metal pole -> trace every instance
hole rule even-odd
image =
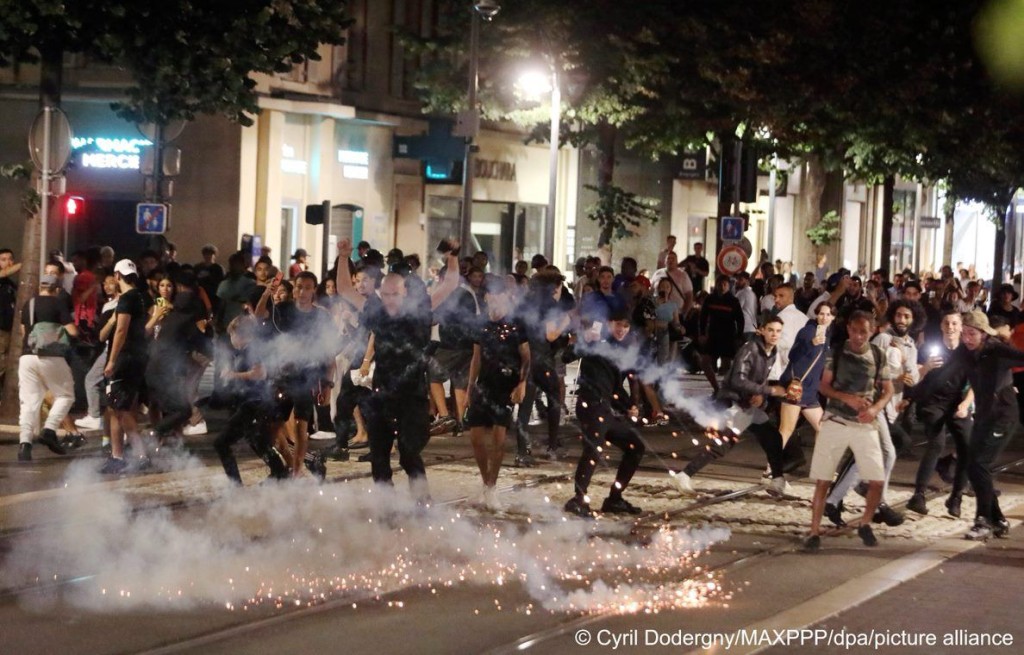
[[[473,114],[471,119],[474,123],[473,136],[467,137],[463,173],[463,199],[460,232],[460,241],[463,254],[472,255],[472,233],[471,229],[474,169],[474,158],[476,126],[479,119],[475,113],[477,109],[479,29],[480,18],[477,11],[473,9],[471,23],[469,75],[468,96],[468,111]]]
[[[44,274],[47,258],[47,232],[49,209],[51,166],[50,156],[52,135],[52,105],[46,104],[43,108],[44,114],[43,147],[41,181],[40,222],[40,277]]]
[[[773,161],[769,176],[769,199],[767,219],[768,223],[767,250],[773,257],[776,256],[774,248],[774,238],[776,207],[776,196],[777,170],[778,160],[777,155],[773,155]]]
[[[560,116],[560,91],[557,71],[552,70],[552,91],[550,117],[551,123],[550,131],[549,166],[549,188],[548,209],[545,226],[544,254],[550,263],[555,264],[554,257],[554,243],[557,194]]]

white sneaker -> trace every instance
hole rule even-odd
[[[483,494],[483,503],[486,508],[493,511],[500,511],[503,507],[503,505],[499,499],[495,487],[485,487]]]
[[[98,430],[102,429],[102,418],[98,417],[86,416],[74,421],[74,425],[80,429],[89,430]]]
[[[334,440],[336,437],[335,433],[331,432],[323,431],[318,431],[309,435],[309,439],[312,440],[319,441]]]
[[[792,496],[792,489],[791,487],[784,477],[780,476],[780,477],[772,479],[767,490],[770,495],[777,496]]]
[[[682,471],[676,473],[672,471],[669,471],[669,475],[675,483],[678,489],[683,493],[689,495],[696,495],[697,491],[694,487],[690,476]]]
[[[185,436],[195,436],[207,434],[208,430],[206,421],[204,420],[194,425],[187,425],[183,428],[182,433]]]

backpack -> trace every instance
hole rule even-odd
[[[46,321],[35,322],[34,306],[36,298],[32,297],[29,304],[29,320],[31,328],[27,338],[27,344],[31,354],[39,356],[64,357],[69,351],[71,344],[70,338],[62,325],[56,322]]]
[[[874,386],[876,390],[880,388],[882,372],[887,363],[885,354],[881,347],[869,342],[870,347],[874,358],[875,366],[875,373]],[[845,341],[837,345],[831,347],[832,363],[831,370],[834,377],[837,373],[837,369],[839,358],[845,346]]]

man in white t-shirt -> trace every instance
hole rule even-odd
[[[794,305],[794,296],[795,292],[792,286],[788,284],[784,284],[777,287],[774,293],[776,314],[783,322],[782,334],[777,345],[778,355],[768,379],[778,380],[789,363],[789,353],[793,346],[798,332],[806,325],[809,318]]]
[[[668,278],[672,283],[669,299],[678,302],[681,306],[680,315],[685,315],[693,305],[693,290],[690,278],[686,271],[679,267],[677,253],[669,252],[666,257],[666,267],[657,271],[652,278],[652,287],[656,288],[659,281],[664,278]]]

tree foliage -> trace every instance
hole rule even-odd
[[[612,184],[598,186],[585,184],[586,189],[597,192],[598,197],[596,204],[587,210],[587,217],[597,223],[599,228],[598,248],[608,245],[617,240],[636,235],[636,229],[646,223],[655,224],[659,220],[660,214],[657,208],[657,202],[651,199],[641,197]]]
[[[257,112],[254,73],[281,72],[302,61],[318,59],[317,48],[320,43],[341,44],[349,21],[344,0],[248,0],[240,5],[209,0],[172,0],[157,3],[108,0],[78,0],[69,3],[56,0],[0,0],[0,65],[37,60],[40,52],[51,49],[83,54],[95,60],[120,66],[130,74],[131,82],[126,91],[126,99],[115,107],[120,116],[134,122],[166,123],[175,119],[193,120],[197,114],[223,114],[245,125],[252,123],[246,114]]]

